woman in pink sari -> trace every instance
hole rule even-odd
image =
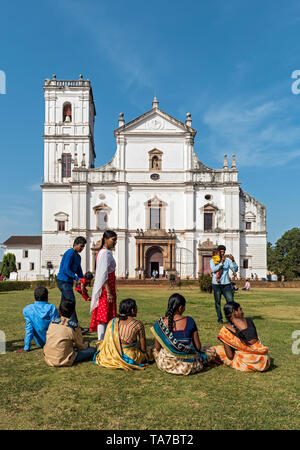
[[[117,242],[117,234],[111,230],[106,230],[103,235],[100,249],[97,256],[95,278],[92,294],[90,310],[92,314],[90,327],[90,331],[98,331],[98,340],[103,340],[107,324],[111,320],[116,316],[116,280],[115,273],[116,263],[111,251],[114,249]]]

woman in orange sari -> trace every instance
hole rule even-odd
[[[252,372],[255,371],[262,372],[267,370],[270,366],[270,358],[268,354],[268,348],[263,345],[258,337],[256,329],[252,319],[248,318],[244,318],[244,314],[242,309],[238,303],[234,302],[230,302],[224,306],[224,311],[227,322],[226,326],[222,327],[217,338],[224,344],[214,347],[223,365],[228,366],[240,371]]]

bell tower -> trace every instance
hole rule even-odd
[[[44,184],[53,184],[70,183],[72,176],[72,169],[79,167],[83,167],[87,169],[94,167],[95,152],[94,147],[94,122],[96,113],[90,80],[86,80],[80,75],[78,80],[57,80],[55,74],[51,79],[46,79],[43,87],[44,91],[45,104],[44,141]]]

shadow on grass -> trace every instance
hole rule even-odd
[[[270,357],[270,366],[268,370],[265,372],[269,372],[274,370],[278,368],[277,364],[276,366],[274,362],[274,358]]]
[[[6,344],[6,351],[9,352],[13,352],[16,350],[23,349],[24,347],[24,339],[18,339],[20,340],[15,340],[7,341]],[[31,353],[32,351],[41,350],[41,347],[35,347],[30,349]]]

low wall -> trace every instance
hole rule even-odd
[[[154,282],[150,279],[141,280],[135,279],[117,279],[117,284],[120,286],[134,286],[132,285],[139,286],[161,286],[161,287],[170,285],[170,281],[163,279],[164,280],[156,279]],[[272,282],[256,281],[250,281],[250,288],[300,288],[300,280],[298,281]],[[198,280],[186,280],[182,279],[182,287],[187,286],[199,286]],[[245,280],[236,280],[235,283],[239,289],[243,288],[245,284]],[[178,286],[178,281],[177,279],[174,286]]]

